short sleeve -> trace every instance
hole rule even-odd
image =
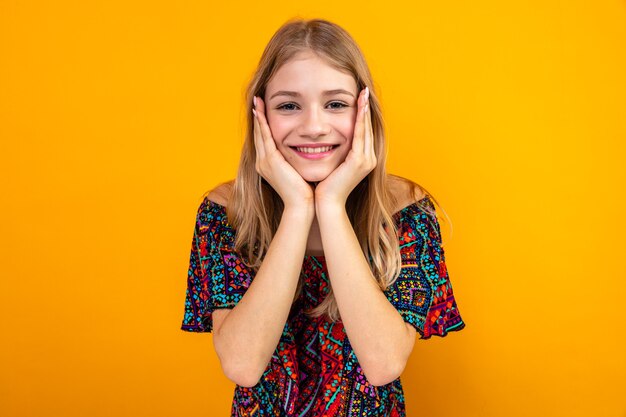
[[[407,207],[401,212],[398,227],[402,268],[396,281],[385,290],[385,294],[390,302],[397,310],[406,322],[414,326],[422,339],[427,339],[434,335],[444,337],[448,332],[460,330],[466,326],[459,312],[446,266],[439,225],[433,205],[428,197]],[[429,208],[433,214],[423,211],[420,206]]]
[[[190,332],[213,332],[212,314],[215,309],[222,308],[233,308],[240,301],[251,282],[251,276],[249,270],[232,248],[234,232],[228,223],[224,207],[205,198],[197,212],[190,254],[187,278],[187,284],[184,307],[184,314],[181,329]]]

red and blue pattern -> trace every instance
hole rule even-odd
[[[305,256],[301,272],[304,283],[303,291],[293,305],[277,347],[258,384],[250,388],[236,385],[230,417],[246,417],[287,416],[310,417],[335,416],[342,417],[373,416],[406,417],[404,395],[400,378],[383,386],[374,386],[368,382],[352,349],[341,321],[331,322],[323,317],[312,319],[304,314],[304,310],[319,305],[329,292],[330,286],[324,256]],[[450,331],[457,331],[466,327],[457,307],[446,267],[439,226],[436,218],[419,208],[428,207],[434,212],[433,202],[426,196],[393,215],[399,230],[399,243],[402,260],[402,269],[398,278],[384,293],[406,322],[415,327],[421,339],[427,339],[434,335],[443,337]],[[242,298],[254,277],[254,272],[248,269],[234,249],[235,231],[227,221],[225,208],[205,197],[197,212],[189,265],[184,316],[181,329],[190,332],[212,332],[212,311],[219,308],[233,308]]]

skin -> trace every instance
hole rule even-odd
[[[254,135],[257,152],[256,169],[272,186],[284,201],[286,213],[298,213],[305,219],[317,219],[319,236],[324,252],[330,280],[345,330],[365,375],[372,385],[384,385],[396,379],[404,369],[414,345],[416,332],[389,302],[376,283],[347,215],[345,205],[348,196],[354,188],[376,165],[367,88],[356,94],[356,82],[351,77],[334,69],[308,51],[283,66],[268,85],[266,97],[269,101],[267,108],[263,98],[255,97]],[[307,160],[295,155],[289,145],[325,141],[340,144],[332,157],[320,160]],[[348,109],[337,112],[326,105],[333,97],[322,96],[323,90],[342,88],[355,93]],[[285,100],[284,96],[274,102],[271,96],[278,90],[299,91],[297,106],[289,106],[290,111],[276,109]],[[342,101],[347,101],[350,96],[342,95]],[[314,224],[310,233],[316,233]],[[288,101],[296,102],[292,96]]]
[[[311,51],[303,51],[281,67],[268,83],[264,99],[255,96],[255,101],[261,120],[255,128],[259,137],[267,139],[271,142],[255,142],[258,157],[257,170],[273,187],[281,197],[286,206],[308,206],[305,210],[314,211],[314,216],[307,245],[316,254],[323,253],[317,213],[318,205],[326,202],[344,204],[352,190],[376,165],[369,112],[357,123],[360,98],[362,107],[367,101],[365,89],[358,93],[356,81],[352,75],[336,70]],[[312,160],[301,158],[291,146],[312,143],[330,143],[339,145],[330,155],[322,159]],[[328,90],[345,90],[329,95],[323,93]],[[295,92],[297,97],[279,93],[284,91]]]
[[[307,51],[301,53],[280,68],[268,84],[263,102],[268,104],[265,113],[276,147],[285,159],[306,182],[319,182],[328,177],[346,158],[349,152],[354,132],[357,113],[357,85],[352,75],[341,72],[327,65],[322,59],[311,52]],[[290,147],[305,143],[331,143],[340,145],[330,156],[319,160],[308,160],[301,157]],[[348,93],[335,93],[331,95],[324,95],[323,90],[342,89]],[[293,91],[302,96],[274,95],[283,91]]]

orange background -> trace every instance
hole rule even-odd
[[[449,272],[466,329],[443,338],[418,341],[403,378],[409,417],[626,416],[625,255],[626,23],[625,3],[616,1],[479,1],[448,4],[313,1],[291,2],[58,2],[4,1],[0,4],[0,181],[2,188],[0,322],[0,416],[227,416],[234,386],[222,373],[209,335],[181,332],[188,261],[196,210],[204,191],[235,176],[243,134],[243,89],[272,33],[290,16],[322,17],[339,23],[353,35],[367,56],[382,102],[390,140],[389,171],[415,180],[435,194],[453,223],[442,223]]]

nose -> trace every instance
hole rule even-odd
[[[314,106],[307,109],[302,116],[302,121],[299,127],[298,134],[301,136],[314,138],[323,135],[328,134],[330,129],[324,115],[323,111]]]

